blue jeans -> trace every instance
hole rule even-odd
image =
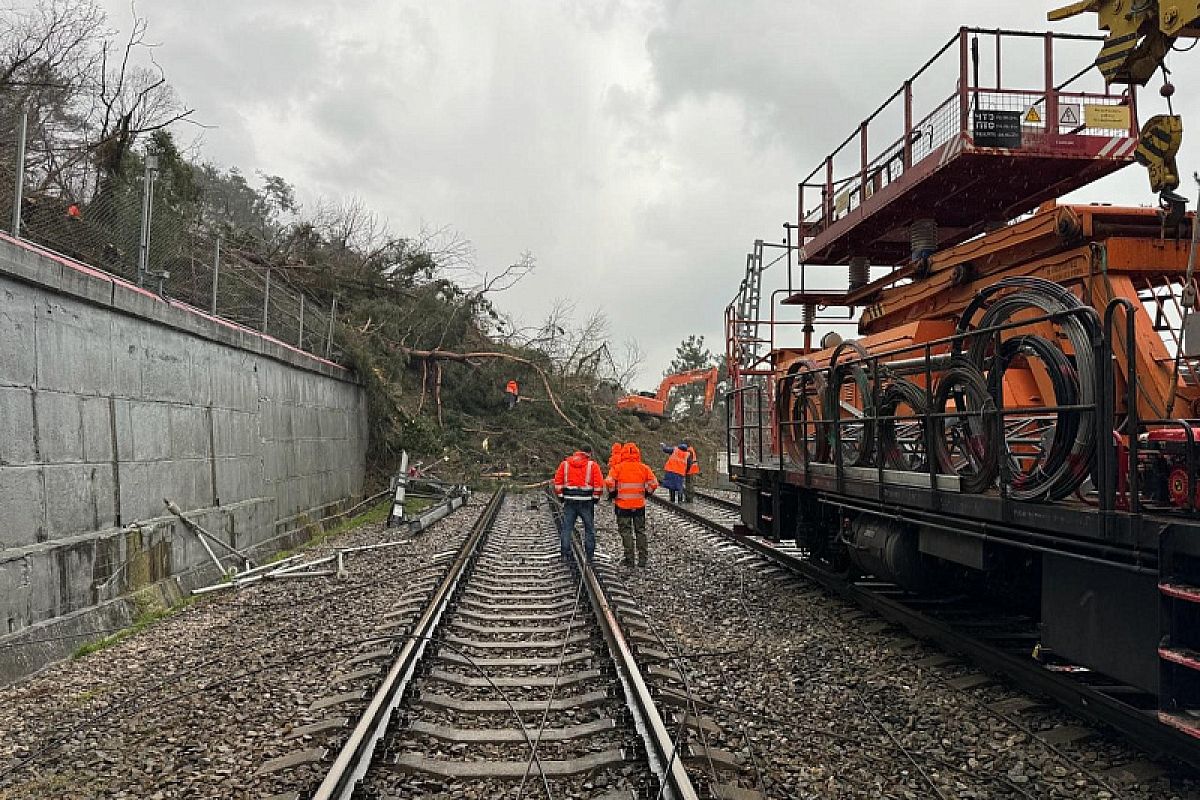
[[[584,544],[588,562],[592,564],[596,545],[595,538],[594,511],[595,503],[591,501],[566,500],[563,504],[563,521],[560,533],[560,551],[564,560],[570,565],[575,561],[571,549],[571,536],[577,519],[582,520],[584,532]]]

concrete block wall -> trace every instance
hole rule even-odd
[[[259,334],[221,321],[24,243],[0,236],[0,510],[0,638],[101,604],[150,582],[204,567],[208,555],[183,528],[164,518],[164,497],[207,520],[207,525],[237,547],[273,544],[284,523],[362,495],[367,432],[364,390],[349,371]]]

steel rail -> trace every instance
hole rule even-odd
[[[659,782],[659,792],[654,796],[669,800],[698,800],[699,796],[688,775],[675,741],[661,716],[600,581],[586,559],[584,548],[577,537],[573,537],[572,545],[576,564],[580,566],[581,573],[593,612],[607,645],[623,689],[626,701],[636,728],[644,742],[651,771]],[[556,522],[560,521],[561,507],[556,498],[551,497],[551,506]]]
[[[1027,692],[1049,698],[1079,716],[1115,729],[1141,748],[1155,754],[1168,756],[1200,770],[1200,748],[1196,739],[1159,721],[1156,712],[1139,709],[1093,688],[1046,669],[1030,658],[1021,658],[981,641],[943,621],[935,619],[897,601],[867,589],[801,558],[784,552],[762,539],[737,532],[697,512],[674,505],[657,497],[650,497],[654,502],[672,512],[756,553],[797,574],[906,629],[916,636],[962,656],[986,672],[1003,675]]]
[[[736,501],[705,493],[697,490],[692,493],[705,502],[729,511],[740,512],[740,504]]]
[[[431,637],[448,606],[455,590],[496,517],[503,502],[505,492],[503,488],[495,493],[478,518],[456,556],[454,561],[406,638],[403,646],[322,782],[313,795],[311,800],[350,800],[358,784],[369,768],[377,743],[385,734],[393,712],[399,704]]]

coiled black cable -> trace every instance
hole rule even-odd
[[[843,463],[849,466],[870,466],[874,455],[876,414],[872,406],[873,401],[871,383],[866,365],[869,354],[864,347],[855,341],[849,340],[840,344],[831,359],[833,366],[824,394],[823,419],[827,420],[827,437],[831,452],[836,438],[840,438]],[[841,399],[842,388],[849,380],[857,387],[861,405],[862,417],[855,419],[860,427],[858,437],[847,437],[834,432],[840,430],[845,433],[846,426],[840,424],[843,410]],[[853,350],[859,359],[843,364],[837,363],[838,358],[844,349]]]
[[[969,360],[955,356],[940,377],[933,398],[934,415],[947,414],[952,416],[934,416],[931,421],[936,461],[941,472],[959,476],[961,492],[974,494],[986,491],[994,485],[999,471],[998,451],[1001,433],[997,408],[983,374]]]
[[[1011,477],[1008,484],[1011,498],[1019,500],[1056,500],[1069,495],[1060,495],[1061,485],[1057,477],[1070,454],[1071,444],[1076,439],[1080,416],[1070,410],[1060,410],[1054,415],[1055,421],[1050,431],[1049,442],[1042,449],[1041,455],[1032,459],[1032,463],[1024,469],[1021,464],[1033,455],[1027,451],[1014,455],[1012,442],[1008,447],[1009,473]],[[1068,358],[1054,341],[1035,335],[1023,335],[1003,341],[997,358],[988,374],[988,384],[993,396],[1001,396],[1004,375],[1013,361],[1020,357],[1038,359],[1044,364],[1053,389],[1055,406],[1073,406],[1078,400],[1078,377]],[[1020,417],[1006,417],[1006,421],[1013,419],[1020,421]]]
[[[926,395],[924,389],[913,382],[893,377],[880,391],[878,411],[878,439],[879,455],[884,467],[889,469],[918,472],[925,471],[928,463],[926,450],[924,420],[927,409]],[[899,424],[915,426],[919,432],[915,438],[902,444],[898,429]],[[911,420],[897,417],[897,412],[901,406],[907,406],[914,416]]]
[[[1063,396],[1056,396],[1054,406],[1079,405],[1085,409],[1067,412],[1076,419],[1069,427],[1071,438],[1067,438],[1068,429],[1056,427],[1051,449],[1060,448],[1069,443],[1063,458],[1037,482],[1037,488],[1028,499],[1055,499],[1069,496],[1086,480],[1093,468],[1097,441],[1097,427],[1095,416],[1097,366],[1093,346],[1102,339],[1100,319],[1094,310],[1086,306],[1066,288],[1052,281],[1034,277],[1021,276],[1007,278],[983,289],[963,312],[957,333],[964,334],[1000,326],[1031,310],[1058,317],[1052,324],[1061,331],[1071,346],[1072,356],[1066,360],[1072,365],[1076,395],[1073,403]],[[970,337],[965,352],[968,361],[979,371],[989,368],[989,357],[994,350],[994,336],[983,333]],[[964,355],[964,340],[957,340],[953,349],[956,356]],[[977,326],[972,326],[972,319],[986,306]],[[997,294],[1007,290],[1016,290],[993,300]]]
[[[805,463],[806,449],[808,463],[826,461],[827,457],[822,459],[822,443],[826,441],[821,424],[821,404],[824,393],[825,382],[823,374],[811,359],[799,359],[789,367],[785,378],[780,385],[776,407],[781,410],[782,421],[786,424],[782,438],[787,454],[797,464]],[[807,442],[804,434],[807,430]]]

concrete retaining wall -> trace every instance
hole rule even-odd
[[[234,546],[273,550],[292,542],[282,531],[304,528],[305,514],[318,518],[362,492],[367,433],[364,391],[350,372],[272,339],[162,299],[119,280],[0,235],[0,555],[0,645],[58,618],[95,608],[97,619],[112,617],[100,607],[116,598],[179,574],[202,572],[209,557],[192,535],[165,516],[163,499],[167,497]],[[29,670],[30,662],[9,657],[16,648],[0,647],[0,682]]]

